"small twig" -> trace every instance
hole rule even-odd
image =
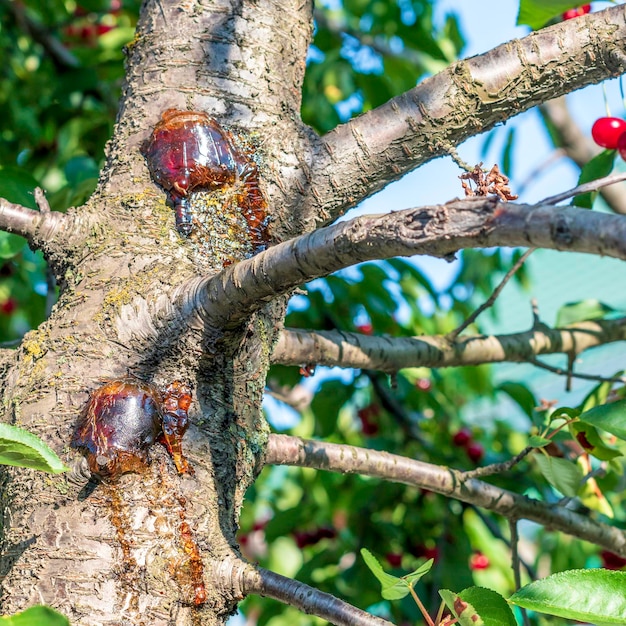
[[[402,405],[388,388],[383,384],[383,378],[378,372],[363,370],[363,372],[369,379],[375,392],[379,399],[382,407],[396,420],[403,429],[407,436],[418,442],[427,449],[428,445],[421,435],[417,422],[407,414]]]
[[[517,185],[517,191],[519,196],[522,197],[526,189],[539,175],[545,173],[546,169],[566,156],[566,151],[562,148],[557,148],[542,162],[529,173],[520,184]]]
[[[509,522],[510,533],[511,537],[510,542],[512,561],[512,566],[516,590],[521,589],[521,572],[519,552],[518,547],[519,539],[517,523],[517,519],[511,518]],[[525,609],[521,609],[524,626],[531,626],[527,615]]]
[[[545,324],[541,321],[539,311],[539,307],[538,302],[536,298],[531,298],[531,310],[533,322],[531,329],[536,330],[545,327]]]
[[[577,357],[576,353],[574,351],[567,353],[567,370],[566,383],[565,388],[566,392],[570,392],[572,388],[572,380],[574,373],[574,365]]]
[[[480,508],[470,505],[471,509],[476,513],[495,538],[501,540],[510,550],[511,546],[511,540],[503,534],[498,524],[489,516],[484,513]],[[537,580],[537,575],[532,566],[519,556],[520,566],[524,568],[531,580]]]
[[[51,208],[45,195],[45,192],[40,187],[36,187],[33,193],[35,201],[41,213],[51,213]]]
[[[475,166],[471,166],[461,158],[456,149],[453,145],[445,143],[440,143],[441,147],[443,147],[458,167],[468,172],[472,172],[475,170]]]
[[[426,622],[428,626],[436,626],[429,614],[424,605],[415,591],[412,585],[410,585],[409,590],[414,600]]]
[[[519,453],[507,461],[505,462],[491,464],[461,473],[461,480],[465,480],[503,473],[511,469],[535,449],[529,445]]]
[[[274,381],[268,379],[266,394],[285,404],[300,413],[309,407],[314,396],[313,392],[302,385],[299,384],[292,387],[279,385]]]
[[[533,252],[536,248],[530,248],[524,253],[505,275],[500,283],[494,290],[490,297],[469,316],[462,324],[447,335],[448,340],[454,341],[460,333],[475,321],[481,313],[492,306],[506,285]]]
[[[547,198],[536,204],[543,205],[553,205],[574,196],[595,191],[607,186],[613,184],[626,180],[626,172],[621,172],[623,173],[614,174],[580,185],[568,191],[563,192]]]
[[[558,375],[598,382],[619,383],[626,383],[626,376],[612,377],[605,377],[598,375],[587,374],[574,372],[571,372],[562,368],[551,366],[535,358],[529,358],[527,362],[540,368],[551,372]]]

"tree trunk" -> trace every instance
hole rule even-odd
[[[14,355],[2,353],[3,420],[26,428],[42,437],[73,468],[70,474],[52,478],[30,470],[6,471],[3,478],[3,540],[4,612],[10,613],[35,603],[48,603],[67,615],[73,624],[218,624],[233,612],[237,597],[215,585],[212,565],[237,554],[235,536],[238,514],[246,488],[253,479],[268,433],[260,408],[272,343],[284,317],[284,297],[231,331],[215,331],[169,307],[170,319],[153,319],[153,305],[168,303],[193,277],[209,275],[250,252],[251,244],[245,231],[218,246],[215,227],[203,236],[183,239],[174,230],[174,214],[160,189],[154,185],[139,148],[167,108],[206,111],[235,133],[246,129],[244,140],[256,147],[262,189],[271,204],[273,240],[301,229],[295,221],[285,222],[281,209],[289,192],[275,185],[282,172],[299,167],[296,146],[307,136],[299,121],[301,83],[311,31],[310,7],[294,3],[147,2],[129,52],[127,81],[115,132],[97,191],[85,206],[71,212],[63,226],[37,236],[63,289],[50,319],[28,335]],[[193,384],[192,423],[183,444],[196,474],[179,476],[161,446],[151,448],[152,462],[145,471],[98,483],[91,480],[84,460],[69,444],[87,395],[105,379],[124,377],[128,373],[159,385],[178,378]],[[231,189],[195,194],[195,201],[205,206],[221,202],[220,220],[228,219],[233,230],[241,221]]]
[[[300,93],[311,32],[312,3],[295,1],[146,0],[134,40],[128,46],[127,81],[114,134],[96,192],[85,205],[63,215],[14,211],[0,200],[0,224],[28,235],[33,246],[43,250],[62,289],[50,319],[26,336],[17,351],[0,350],[1,420],[21,426],[42,437],[73,470],[55,478],[28,470],[3,470],[3,553],[0,562],[4,588],[3,611],[9,614],[35,603],[47,603],[66,614],[73,625],[221,625],[247,589],[265,594],[279,586],[274,575],[261,581],[240,559],[234,536],[245,491],[259,470],[269,431],[261,413],[261,400],[273,345],[281,331],[288,291],[303,280],[380,254],[449,253],[459,247],[530,242],[526,213],[489,202],[466,215],[477,222],[471,232],[447,234],[456,205],[396,216],[372,232],[373,220],[361,221],[358,249],[347,232],[344,243],[329,251],[334,231],[319,234],[318,246],[328,238],[323,257],[309,240],[288,245],[248,266],[261,306],[248,318],[233,304],[230,322],[195,305],[202,280],[251,254],[258,246],[241,209],[242,182],[193,193],[188,202],[204,224],[187,238],[176,232],[174,216],[163,189],[155,185],[141,151],[166,109],[206,112],[233,136],[231,148],[244,156],[249,167],[259,168],[260,188],[267,201],[271,244],[305,233],[425,161],[450,151],[454,144],[536,104],[541,100],[624,71],[624,57],[604,49],[624,45],[626,30],[622,6],[538,33],[454,67],[320,139],[299,120]],[[182,443],[195,473],[179,475],[162,446],[150,448],[151,462],[142,471],[99,482],[91,477],[85,458],[69,445],[90,393],[105,381],[130,375],[160,386],[178,379],[194,386],[190,428]],[[566,241],[569,226],[582,228],[573,216],[534,212],[546,232],[532,233],[538,244],[565,248],[578,242],[597,252],[583,235]],[[223,295],[251,285],[234,271],[219,277]],[[619,256],[624,254],[619,240],[600,243]],[[294,262],[280,273],[275,264],[290,253]],[[311,609],[308,592],[299,591],[298,606]]]

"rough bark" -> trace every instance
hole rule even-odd
[[[213,0],[150,0],[144,4],[135,39],[128,47],[127,82],[98,190],[83,207],[69,211],[66,217],[29,213],[0,203],[1,227],[20,229],[46,254],[62,290],[50,318],[26,336],[16,351],[0,351],[1,420],[25,427],[43,438],[74,470],[54,478],[26,470],[7,470],[2,473],[3,551],[0,566],[4,590],[3,611],[9,613],[42,601],[62,611],[75,625],[222,624],[241,596],[224,589],[215,578],[215,563],[238,557],[234,536],[243,494],[258,470],[268,433],[259,409],[272,346],[283,319],[286,296],[294,280],[267,286],[262,304],[240,310],[245,294],[212,317],[191,288],[251,251],[246,236],[230,238],[210,255],[197,241],[180,239],[163,191],[153,184],[139,149],[165,108],[207,111],[255,147],[260,162],[261,186],[271,205],[273,242],[300,234],[328,211],[338,212],[452,144],[516,113],[546,97],[614,75],[623,68],[619,50],[625,31],[623,7],[540,34],[458,66],[414,92],[319,141],[299,120],[300,89],[311,30],[311,3],[292,0],[280,3]],[[87,395],[104,380],[128,373],[159,384],[180,378],[195,385],[191,427],[183,441],[196,476],[177,476],[170,459],[158,445],[151,450],[152,462],[145,471],[100,484],[90,480],[83,457],[68,445]],[[370,155],[374,169],[369,183],[337,163],[358,163],[363,122],[386,130]],[[208,232],[218,237],[225,223],[237,225],[239,217],[227,190],[197,194],[197,205],[223,207]],[[498,214],[503,244],[519,243],[521,214],[504,210]],[[543,228],[553,226],[557,245],[567,247],[561,224],[570,218],[532,212]],[[509,58],[515,67],[510,77],[492,74],[495,64]],[[536,233],[536,244],[549,244],[551,237]],[[333,186],[329,171],[335,168],[341,187]],[[622,254],[624,243],[618,236],[612,246]],[[380,243],[383,233],[362,232]],[[444,247],[425,247],[423,252],[440,253]],[[476,95],[477,80],[484,80],[485,90]],[[499,240],[485,236],[481,243],[496,245]],[[433,224],[448,210],[439,206]],[[469,211],[484,226],[484,214]],[[227,269],[220,280],[238,274]],[[199,604],[203,584],[208,598]],[[461,114],[463,102],[474,105]],[[531,62],[518,63],[525,53]]]

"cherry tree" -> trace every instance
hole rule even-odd
[[[544,248],[626,258],[626,232],[620,194],[605,188],[615,215],[557,204],[573,195],[566,193],[536,205],[518,204],[499,171],[468,168],[464,183],[477,196],[453,200],[453,192],[442,190],[441,204],[333,223],[340,215],[392,182],[436,157],[455,154],[456,145],[538,105],[557,127],[564,94],[625,72],[626,12],[623,5],[562,21],[475,57],[456,62],[361,115],[318,135],[301,120],[303,81],[314,27],[311,2],[236,2],[148,0],[142,5],[134,39],[127,44],[126,75],[118,114],[96,189],[86,202],[65,212],[51,210],[44,193],[36,191],[37,209],[0,198],[0,229],[23,237],[44,255],[61,291],[48,319],[26,334],[17,347],[0,349],[3,422],[29,430],[51,447],[71,470],[54,476],[13,467],[3,472],[3,611],[10,614],[35,604],[49,604],[76,624],[222,624],[251,593],[271,597],[337,624],[382,624],[390,622],[243,558],[236,538],[244,497],[265,465],[293,465],[328,472],[353,473],[416,486],[503,516],[511,525],[511,543],[515,549],[518,520],[530,520],[626,558],[626,537],[620,528],[566,506],[554,505],[490,483],[485,476],[504,472],[551,441],[548,431],[506,462],[465,471],[361,447],[270,433],[261,405],[270,364],[352,368],[393,376],[404,368],[438,368],[506,361],[534,361],[544,353],[576,355],[590,347],[625,339],[625,318],[584,321],[556,329],[539,322],[527,332],[497,337],[468,334],[465,326],[444,334],[390,337],[335,329],[285,328],[288,299],[308,282],[363,262],[416,255],[450,258],[461,250],[495,247]],[[57,64],[74,64],[76,57],[17,8],[16,18]],[[214,156],[190,155],[183,168],[170,151],[191,138],[215,146]],[[563,145],[582,165],[594,151],[572,140]],[[404,430],[419,441],[419,425],[404,423]],[[607,180],[583,189],[597,191]],[[328,15],[315,15],[319,26]],[[189,428],[182,424],[189,408]]]

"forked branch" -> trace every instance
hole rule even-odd
[[[508,519],[528,519],[553,530],[557,530],[591,542],[626,558],[626,535],[623,531],[563,507],[551,505],[492,485],[483,481],[465,477],[463,473],[453,469],[410,459],[388,453],[346,445],[312,441],[290,436],[272,434],[269,440],[265,462],[269,464],[291,465],[345,473],[356,473],[423,488],[497,513]]]

